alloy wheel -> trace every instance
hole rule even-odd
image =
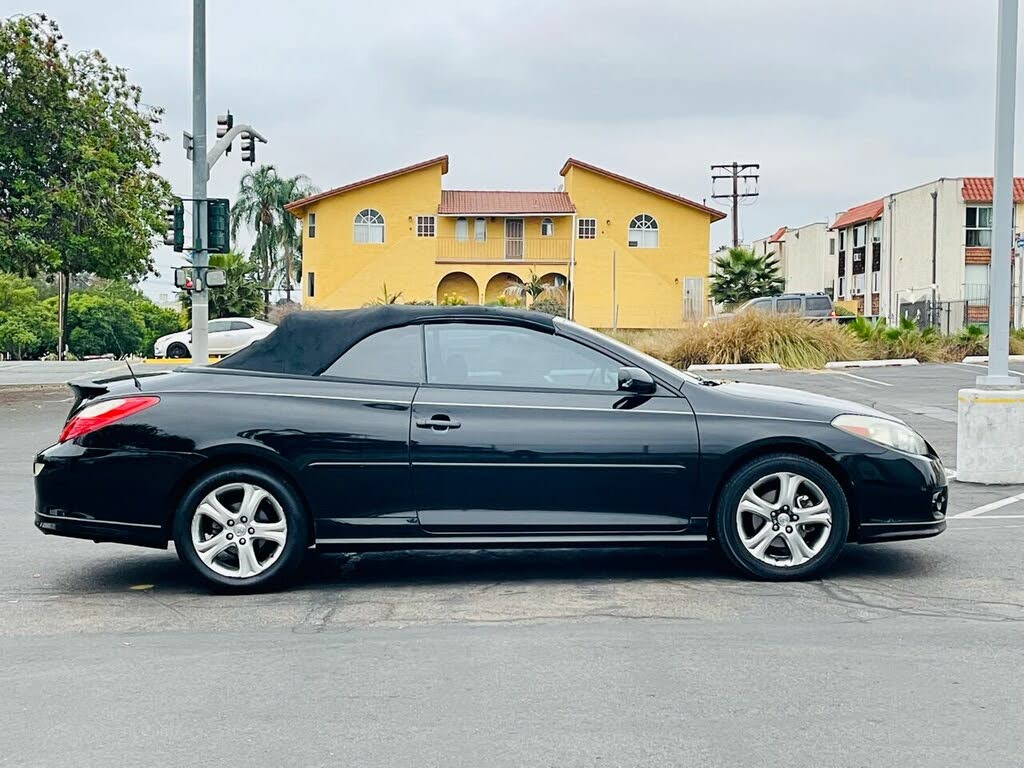
[[[197,555],[204,565],[214,572],[223,576],[241,579],[251,578],[264,572],[276,562],[284,550],[288,534],[286,517],[279,501],[265,488],[249,482],[236,482],[219,486],[206,495],[196,508],[191,521],[191,541]]]
[[[777,472],[761,478],[752,484],[741,498],[736,511],[736,523],[741,543],[753,557],[766,564],[779,567],[795,567],[809,562],[823,550],[831,535],[832,527],[832,509],[826,496],[819,486],[804,476],[789,472]]]

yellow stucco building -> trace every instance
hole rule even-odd
[[[303,223],[304,305],[319,309],[357,308],[382,296],[386,283],[388,293],[401,293],[402,302],[460,300],[474,304],[498,301],[512,282],[529,282],[532,275],[556,288],[550,295],[564,297],[573,319],[593,327],[647,328],[679,326],[684,320],[700,318],[706,305],[706,274],[711,222],[725,217],[722,212],[572,158],[561,169],[564,191],[551,192],[443,190],[442,177],[448,170],[448,156],[442,156],[294,201],[287,209]]]

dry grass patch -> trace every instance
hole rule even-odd
[[[674,366],[683,368],[696,364],[775,363],[787,368],[798,369],[821,368],[827,362],[862,358],[868,353],[867,346],[856,337],[837,324],[829,322],[811,322],[797,318],[753,313],[744,313],[733,318],[704,324],[690,324],[679,329],[639,331],[611,331],[612,336]]]

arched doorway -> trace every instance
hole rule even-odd
[[[463,272],[453,272],[442,278],[437,287],[436,300],[437,304],[453,303],[478,304],[480,300],[479,288],[474,278]]]
[[[523,282],[519,277],[511,273],[503,272],[492,277],[488,282],[485,288],[485,303],[490,304],[500,302],[504,296],[504,302],[510,304],[514,303],[517,299],[517,295],[509,295],[504,292],[513,284],[522,286]],[[522,304],[522,298],[518,298],[519,303]]]

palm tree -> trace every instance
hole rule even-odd
[[[751,250],[740,247],[729,248],[728,253],[715,259],[716,274],[711,275],[710,296],[719,304],[736,305],[754,298],[781,293],[784,289],[784,280],[778,273],[779,266],[773,252],[759,257]]]
[[[259,314],[264,307],[261,285],[257,277],[258,267],[244,255],[236,252],[231,252],[224,254],[212,254],[209,259],[211,268],[223,270],[225,274],[225,285],[209,292],[209,313],[211,318],[234,316],[239,317],[251,317]],[[191,292],[183,291],[179,296],[184,309],[188,310],[191,306]]]
[[[302,271],[302,236],[301,221],[284,210],[284,206],[293,201],[318,192],[305,175],[301,174],[281,180],[279,199],[282,213],[281,244],[285,261],[274,276],[279,285],[283,282],[286,298],[290,302],[294,283],[301,279]]]
[[[289,299],[292,290],[293,263],[296,253],[301,253],[301,232],[298,221],[284,209],[288,203],[313,192],[313,188],[307,177],[300,175],[289,178],[281,177],[273,165],[264,165],[246,173],[241,179],[238,197],[232,209],[232,238],[236,237],[240,227],[244,224],[255,236],[250,254],[257,267],[258,276],[263,292],[265,308],[269,308],[271,290],[283,282]],[[280,257],[282,249],[284,253],[283,263]]]
[[[529,304],[534,304],[541,297],[546,295],[553,299],[561,299],[561,289],[554,284],[545,282],[531,270],[529,280],[525,283],[515,280],[510,280],[507,286],[503,291],[503,295],[509,296]]]

